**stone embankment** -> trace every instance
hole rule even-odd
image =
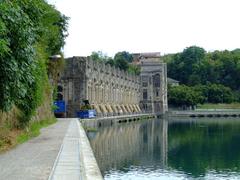
[[[134,114],[132,115],[127,115],[117,116],[105,117],[101,117],[89,119],[80,119],[81,122],[84,127],[96,127],[107,126],[111,126],[115,124],[131,122],[138,121],[144,119],[157,118],[157,115],[155,114]]]

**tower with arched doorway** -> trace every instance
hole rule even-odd
[[[140,73],[141,79],[141,84],[140,88],[141,94],[140,105],[142,110],[147,113],[153,113],[164,114],[167,110],[168,112],[167,97],[167,68],[166,63],[164,63],[159,59],[161,58],[157,56],[151,57],[153,56],[142,56],[140,61],[141,67],[141,75]]]

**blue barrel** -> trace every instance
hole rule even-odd
[[[58,108],[54,110],[54,113],[65,113],[66,112],[65,101],[56,101],[55,100],[54,105]]]
[[[94,110],[80,110],[82,111],[77,111],[76,115],[77,113],[77,117],[84,119],[85,118],[92,118],[96,117],[96,111]]]

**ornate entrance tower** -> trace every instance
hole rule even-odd
[[[141,93],[140,106],[142,110],[143,111],[147,113],[151,113],[164,114],[167,110],[168,112],[167,97],[167,68],[166,64],[161,61],[160,58],[160,53],[159,55],[153,54],[154,55],[149,54],[145,55],[143,53],[141,57],[140,55],[141,72],[140,76],[141,82]]]

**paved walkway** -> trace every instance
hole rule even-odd
[[[69,127],[67,131],[57,158],[55,162],[53,170],[49,179],[52,180],[78,180],[82,179],[80,171],[81,171],[80,166],[81,166],[80,159],[80,138],[78,126],[76,120],[71,120]]]
[[[53,169],[49,178],[49,180],[103,180],[103,179],[98,166],[92,150],[85,132],[82,126],[77,118],[71,120],[71,121],[65,136],[60,150],[55,162]]]
[[[70,119],[60,119],[57,123],[41,130],[41,135],[23,144],[18,146],[14,149],[9,151],[6,153],[0,155],[0,179],[3,180],[47,180],[54,164],[55,160],[57,156],[67,129],[70,123]]]

